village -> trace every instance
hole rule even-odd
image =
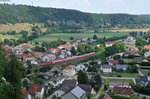
[[[113,99],[116,97],[115,99],[149,99],[148,93],[150,92],[150,59],[149,61],[150,55],[150,45],[144,44],[142,48],[137,45],[143,41],[136,41],[143,37],[141,36],[135,36],[129,35],[125,38],[122,38],[114,40],[106,40],[101,44],[99,44],[96,35],[91,39],[87,37],[80,39],[76,40],[72,40],[72,42],[66,42],[65,44],[61,45],[56,48],[49,48],[43,47],[43,51],[40,52],[35,50],[36,46],[33,44],[26,43],[13,47],[6,45],[1,47],[6,50],[7,54],[11,54],[12,51],[15,54],[16,58],[22,62],[25,69],[24,76],[21,81],[22,81],[22,90],[23,96],[22,94],[23,99],[84,99]],[[73,57],[83,56],[81,55],[89,55],[78,59]],[[68,61],[61,61],[68,59],[72,59]],[[59,60],[62,62],[53,63]],[[96,54],[89,54],[94,53]]]

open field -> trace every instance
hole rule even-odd
[[[107,84],[108,86],[109,82],[123,82],[132,83],[133,81],[132,80],[122,79],[104,79],[105,84]]]
[[[71,37],[73,37],[75,39],[80,39],[86,37],[92,38],[94,35],[97,35],[98,38],[103,38],[104,37],[109,38],[115,36],[115,37],[119,37],[124,36],[130,34],[127,32],[120,32],[116,33],[63,33],[49,34],[46,35],[38,38],[33,41],[39,41],[37,42],[42,41],[53,41],[59,39],[66,41],[71,41],[70,38]]]
[[[18,23],[16,24],[0,24],[0,33],[11,31],[16,31],[17,33],[23,30],[30,32],[31,32],[32,27],[36,25],[39,25],[37,26],[41,27],[44,25],[40,23],[36,24],[24,23]],[[46,29],[43,29],[43,33],[45,30]]]
[[[116,73],[103,74],[103,76],[110,77],[119,77],[116,75],[120,75],[122,77],[137,78],[139,75],[138,73],[126,73],[114,72]]]
[[[141,71],[143,74],[147,76],[148,74],[149,71],[150,73],[150,69],[141,69]]]
[[[145,28],[147,29],[122,29],[112,30],[109,31],[113,32],[136,32],[136,31],[140,32],[141,31],[146,32],[150,31],[150,28]]]
[[[0,40],[9,39],[17,39],[21,38],[22,35],[0,35]]]

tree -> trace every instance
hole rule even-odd
[[[150,70],[148,73],[148,76],[150,76]]]
[[[89,82],[88,77],[86,73],[80,70],[78,73],[78,75],[77,79],[80,84],[88,84]]]
[[[4,76],[7,80],[14,88],[15,94],[11,97],[14,99],[20,99],[21,97],[21,90],[20,92],[21,88],[21,81],[22,75],[23,65],[19,60],[18,61],[14,55],[10,55],[8,62],[8,66],[7,64],[6,68],[4,72]]]
[[[93,38],[95,40],[99,39],[98,38],[97,35],[94,35]]]
[[[77,52],[73,46],[71,50],[72,55],[77,55]]]
[[[136,65],[134,63],[132,66],[128,66],[126,71],[130,73],[137,73],[138,71],[138,69]]]
[[[23,87],[27,89],[28,91],[29,87],[29,84],[27,80],[25,79],[23,82]]]
[[[70,36],[70,40],[73,40],[75,38],[71,37]]]

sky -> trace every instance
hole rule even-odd
[[[150,14],[150,0],[11,0],[6,2],[6,3],[13,4],[13,3],[17,4],[32,5],[32,1],[34,6],[46,7],[61,8],[69,9],[73,9],[85,12],[98,13],[121,13],[138,14]],[[0,3],[3,3],[3,0],[0,0]]]

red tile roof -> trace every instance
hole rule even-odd
[[[50,72],[58,71],[60,70],[56,67],[54,67],[50,70],[48,71]]]
[[[42,86],[39,86],[35,85],[30,87],[29,92],[30,94],[34,94],[36,92],[41,92],[42,88]]]
[[[118,64],[119,63],[118,60],[116,60],[110,59],[109,62],[111,63]]]
[[[121,87],[114,87],[113,91],[115,94],[126,95],[130,95],[130,97],[132,93],[132,89],[131,88]]]
[[[27,99],[28,93],[26,90],[22,89],[21,91],[22,93],[22,97],[23,99]]]
[[[23,50],[25,48],[30,48],[34,47],[30,44],[26,44],[22,45]]]
[[[111,41],[107,41],[109,42],[105,42],[106,45],[115,44],[115,42]]]
[[[144,49],[149,50],[150,50],[150,45],[146,45],[145,44]]]
[[[72,65],[70,65],[65,68],[66,69],[73,69],[75,67]]]

